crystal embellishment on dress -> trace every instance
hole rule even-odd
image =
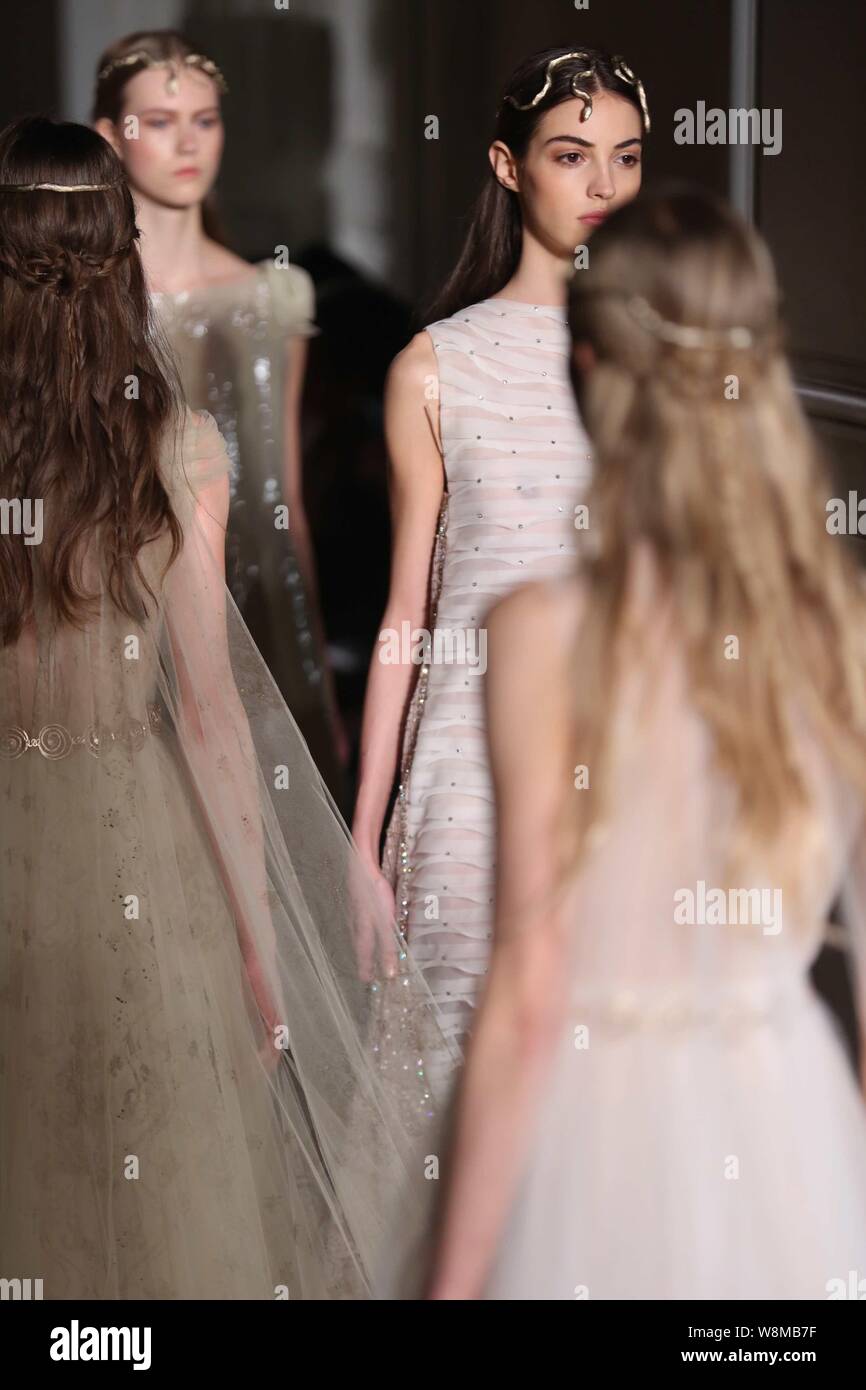
[[[561,506],[562,497],[579,496],[589,477],[588,443],[576,414],[568,369],[568,332],[564,306],[537,306],[496,299],[481,302],[429,328],[438,366],[440,419],[446,483],[433,545],[427,627],[471,634],[491,604],[521,582],[567,573],[576,542],[570,507]],[[441,1011],[448,1036],[463,1046],[489,954],[493,868],[493,800],[484,744],[482,676],[461,664],[421,666],[405,724],[397,801],[386,839],[385,865],[395,889],[399,925]],[[427,1055],[427,1072],[435,1096],[448,1064]],[[548,469],[553,438],[562,479],[555,482]]]

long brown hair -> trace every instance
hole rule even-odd
[[[459,310],[497,294],[516,272],[522,249],[522,216],[518,195],[502,186],[490,166],[475,204],[458,261],[426,313],[427,322],[451,316]],[[604,50],[581,48],[587,59],[562,64],[552,72],[550,89],[537,105],[521,112],[506,98],[511,97],[525,105],[543,88],[549,62],[573,51],[573,46],[559,46],[536,52],[521,63],[512,73],[503,92],[491,141],[503,141],[518,161],[524,157],[538,125],[547,111],[575,97],[570,84],[576,73],[590,67],[593,75],[580,81],[580,86],[590,94],[606,91],[622,97],[642,111],[636,88],[616,74],[617,60]]]
[[[125,90],[130,80],[147,67],[143,61],[114,68],[103,80],[98,76],[110,61],[126,57],[138,51],[160,61],[173,60],[182,61],[185,57],[202,51],[192,41],[179,31],[167,29],[152,31],[137,31],[116,41],[103,51],[98,61],[91,117],[92,124],[105,117],[117,128],[123,111]],[[224,246],[228,246],[228,237],[218,210],[216,191],[211,188],[202,203],[202,223],[205,234],[211,239]]]
[[[804,715],[851,782],[866,791],[866,599],[853,552],[825,527],[831,480],[797,398],[783,347],[774,267],[765,242],[726,203],[701,190],[677,188],[641,198],[614,213],[593,239],[589,267],[574,274],[568,318],[574,340],[590,346],[595,363],[574,377],[580,410],[593,441],[595,464],[582,573],[589,589],[573,701],[579,762],[593,766],[593,784],[578,797],[579,842],[590,825],[603,819],[611,714],[610,694],[630,627],[628,572],[638,546],[648,547],[685,646],[692,698],[712,732],[717,761],[740,795],[740,839],[772,843],[787,813],[808,810],[809,797],[791,717],[795,709]],[[731,636],[738,639],[741,659],[732,659]]]
[[[179,551],[183,535],[160,476],[159,461],[165,431],[178,429],[181,395],[175,375],[159,349],[137,245],[134,204],[119,161],[108,143],[88,127],[30,116],[0,132],[0,497],[43,500],[49,518],[41,546],[25,546],[20,536],[0,536],[0,633],[4,645],[16,640],[32,611],[36,565],[47,601],[59,619],[81,625],[93,600],[81,588],[81,559],[87,543],[99,527],[107,588],[117,607],[136,619],[142,616],[141,583],[150,592],[136,559],[141,548],[168,528],[171,535],[170,565]],[[7,185],[41,183],[115,185],[103,192],[12,191]]]

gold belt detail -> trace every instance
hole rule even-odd
[[[81,746],[94,756],[98,756],[112,746],[127,745],[133,752],[143,748],[148,733],[160,733],[163,723],[163,717],[158,705],[148,705],[146,722],[129,718],[120,730],[101,730],[93,724],[83,732],[75,735],[64,725],[56,723],[45,724],[35,737],[19,726],[10,725],[0,728],[0,758],[8,760],[15,759],[34,749],[49,761],[64,759]]]

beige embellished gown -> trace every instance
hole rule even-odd
[[[396,887],[401,925],[438,1005],[451,1039],[461,1047],[467,1037],[490,953],[494,887],[494,806],[483,719],[483,625],[488,607],[521,583],[565,574],[574,565],[576,509],[590,476],[590,444],[577,415],[569,377],[569,339],[564,307],[526,304],[493,297],[429,326],[439,372],[439,417],[447,487],[433,557],[429,629],[464,634],[466,662],[432,661],[421,667],[404,734],[400,790],[386,838],[385,867]],[[428,1067],[434,1089],[448,1086],[449,1054]]]
[[[161,324],[177,359],[188,405],[212,413],[224,438],[232,464],[230,512],[226,548],[226,578],[229,589],[334,795],[340,800],[343,784],[334,753],[334,740],[325,697],[324,677],[325,653],[317,636],[313,612],[292,545],[291,531],[274,527],[274,509],[283,499],[283,405],[285,364],[292,340],[316,334],[313,284],[308,274],[299,267],[263,261],[255,267],[256,274],[190,291],[151,294]]]
[[[81,584],[96,600],[81,628],[59,621],[45,595],[40,558],[51,556],[53,522],[47,502],[45,540],[31,552],[35,589],[32,621],[20,639],[0,647],[0,1280],[41,1280],[45,1299],[352,1299],[370,1296],[390,1219],[410,1231],[436,1184],[424,1182],[424,1154],[437,1151],[423,1063],[428,1026],[434,1047],[442,1046],[427,993],[408,959],[393,981],[383,981],[382,961],[369,951],[372,988],[359,971],[354,932],[366,922],[372,943],[399,946],[392,924],[379,922],[369,883],[311,758],[225,586],[196,502],[203,487],[230,471],[231,462],[212,417],[188,415],[177,449],[165,445],[160,470],[183,534],[182,550],[166,572],[171,540],[165,531],[139,552],[141,572],[151,590],[147,616],[131,617],[112,603],[97,533],[90,533]]]

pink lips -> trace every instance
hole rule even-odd
[[[600,213],[598,214],[589,214],[582,217],[578,220],[595,225],[598,225],[605,221],[608,215],[604,213]]]
[[[175,171],[175,176],[192,176],[200,174],[201,170],[197,167],[192,166],[188,166]]]

